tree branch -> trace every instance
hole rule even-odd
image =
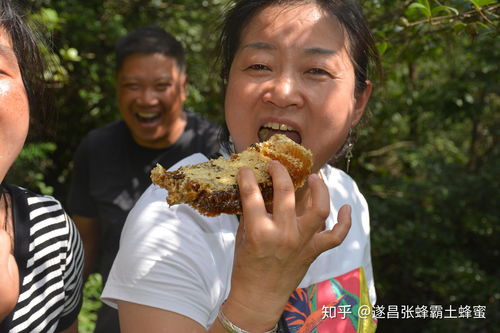
[[[499,3],[494,5],[488,5],[480,9],[479,8],[455,15],[450,15],[433,17],[424,19],[417,21],[411,22],[405,25],[407,28],[422,24],[423,23],[429,23],[433,25],[443,23],[443,21],[462,19],[470,18],[477,14],[478,14],[490,24],[493,25],[493,22],[487,18],[484,14],[483,10],[493,11],[500,8]]]

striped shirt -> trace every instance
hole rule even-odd
[[[21,332],[57,332],[70,326],[76,319],[82,303],[82,284],[83,250],[79,234],[71,219],[65,212],[58,201],[52,197],[37,195],[23,188],[8,185],[4,185],[12,195],[15,238],[14,254],[19,269],[20,291],[17,305],[14,309],[0,324],[0,332],[16,333]]]

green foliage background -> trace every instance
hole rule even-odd
[[[380,319],[378,332],[495,332],[500,326],[499,180],[500,158],[499,138],[500,132],[500,74],[499,3],[491,0],[433,0],[401,1],[377,0],[361,2],[369,19],[382,56],[384,75],[382,80],[375,79],[375,89],[366,120],[359,129],[350,174],[356,179],[370,206],[372,231],[372,251],[379,305],[418,306],[436,304],[448,307],[486,305],[486,319]],[[72,153],[85,133],[118,117],[114,95],[113,45],[116,39],[127,31],[142,25],[156,24],[165,27],[180,39],[187,49],[190,81],[188,107],[217,121],[222,121],[222,99],[213,50],[217,28],[227,0],[32,0],[32,20],[42,26],[51,44],[52,65],[46,75],[55,96],[56,122],[49,125],[53,135],[42,141],[39,136],[29,142],[9,176],[9,180],[41,192],[51,194],[64,202],[72,167]],[[85,287],[86,300],[80,320],[81,332],[90,332],[93,326],[102,280],[93,275]]]

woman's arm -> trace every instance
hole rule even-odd
[[[206,332],[205,328],[195,321],[185,316],[169,311],[144,305],[122,301],[117,301],[118,306],[121,331],[123,333],[163,332],[170,332],[174,333],[179,332],[187,332],[191,333]]]
[[[117,301],[119,313],[120,327],[122,333],[144,333],[142,332],[169,333],[185,332],[194,333],[203,333],[208,331],[202,325],[190,318],[174,312],[130,302],[122,301]],[[227,329],[223,328],[219,320],[216,320],[210,328],[208,332],[217,333],[227,333]]]

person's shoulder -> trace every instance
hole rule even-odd
[[[110,151],[115,153],[119,151],[117,148],[127,144],[131,139],[130,133],[127,126],[123,120],[117,120],[95,129],[90,130],[85,137],[81,141],[77,150],[77,153],[98,156],[109,156]]]
[[[173,229],[178,230],[174,232],[183,232],[195,225],[205,225],[207,217],[201,215],[187,205],[183,204],[170,206],[165,202],[169,192],[164,188],[153,183],[145,190],[132,209],[127,218],[122,234],[122,239],[137,239],[138,233],[141,233],[144,228],[151,230],[157,225],[162,225],[167,221]],[[181,160],[168,169],[168,171],[173,171],[183,166],[200,163],[208,161],[207,157],[200,153],[196,153]]]
[[[54,197],[50,195],[43,194],[37,193],[29,189],[16,185],[10,185],[11,190],[12,190],[14,195],[21,196],[26,199],[29,206],[38,205],[42,204],[46,206],[46,205],[57,206],[57,208],[62,209],[62,205],[59,200]]]
[[[321,169],[321,170],[324,176],[328,179],[335,179],[341,181],[343,184],[348,185],[356,185],[356,183],[354,179],[348,174],[344,171],[328,164]]]
[[[45,195],[40,194],[33,191],[22,186],[11,184],[6,184],[6,186],[15,198],[18,197],[16,198],[22,197],[26,199],[29,198],[37,198],[35,199],[41,198],[45,198],[50,200],[54,200],[56,201],[53,197]]]
[[[187,111],[188,119],[188,123],[184,135],[184,140],[188,140],[192,151],[198,151],[210,156],[219,150],[219,138],[221,131],[221,126],[210,120],[202,116],[191,111]]]
[[[218,130],[221,126],[218,124],[206,117],[194,112],[194,111],[188,109],[184,111],[187,115],[188,119],[188,126],[191,126],[196,128],[201,131],[208,130]]]
[[[195,153],[193,154],[188,156],[182,159],[173,165],[167,170],[169,171],[173,171],[178,169],[183,166],[188,165],[200,163],[208,161],[208,157],[201,153]]]
[[[359,200],[363,202],[365,201],[364,197],[360,191],[358,186],[355,180],[348,174],[342,170],[329,165],[325,165],[321,170],[325,183],[330,191],[336,192],[336,194],[341,196],[345,198],[350,198],[357,201]]]
[[[144,205],[146,206],[152,202],[159,201],[164,202],[166,197],[167,191],[159,186],[152,183],[143,193],[135,205],[134,209],[138,206]],[[188,165],[200,163],[208,161],[208,158],[204,154],[200,153],[195,153],[180,160],[172,166],[168,168],[168,171],[173,171],[178,169],[183,166]]]
[[[16,210],[19,209],[19,214],[29,214],[30,219],[41,214],[48,214],[47,216],[53,217],[62,215],[66,217],[67,215],[60,201],[51,195],[41,194],[21,186],[9,184],[9,190],[11,193],[16,204]]]
[[[86,136],[85,136],[84,140],[93,143],[97,143],[101,144],[102,143],[111,142],[116,140],[127,134],[128,130],[126,125],[123,120],[117,120],[107,124],[101,127],[94,129],[90,130]]]

